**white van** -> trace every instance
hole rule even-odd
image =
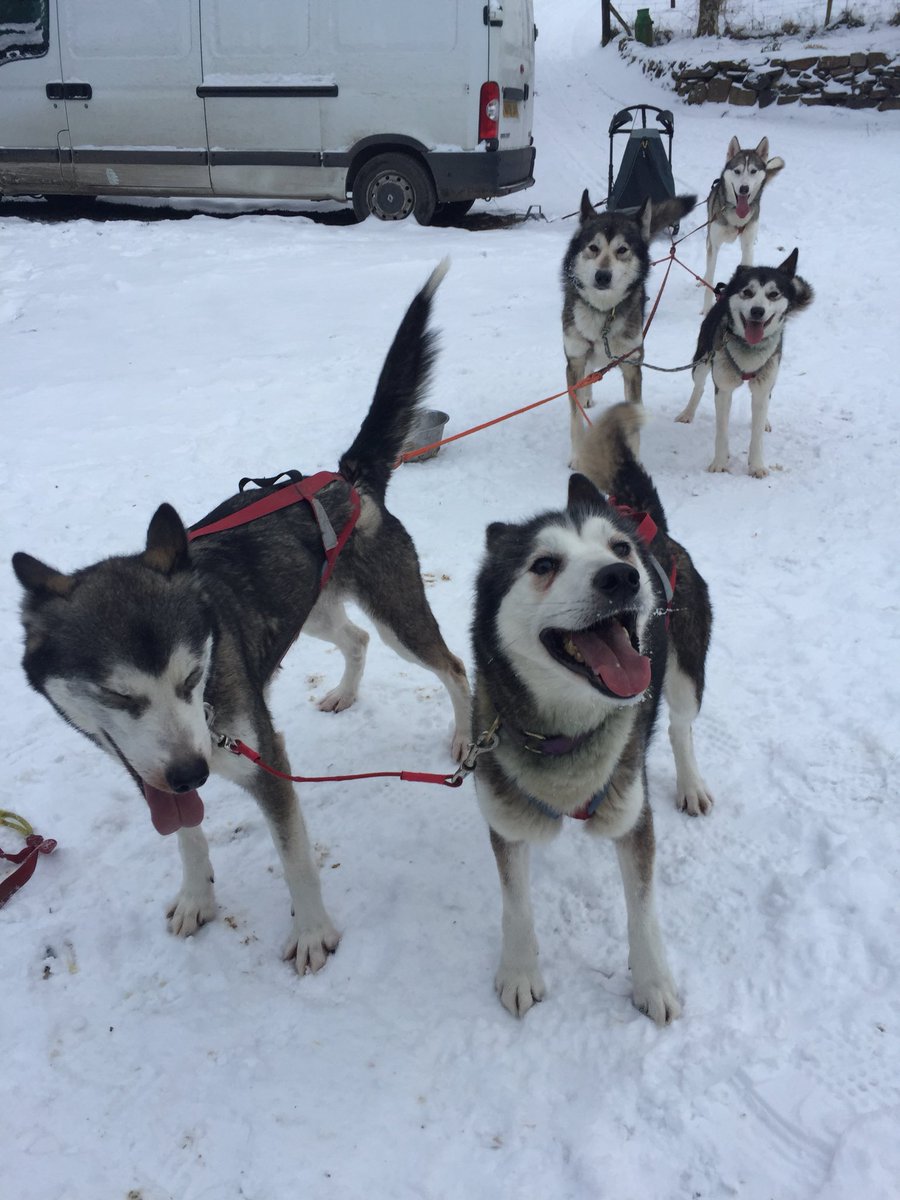
[[[532,185],[534,152],[532,133],[534,41],[533,0],[230,0],[0,0],[0,194],[173,195],[351,200],[358,218],[402,219],[411,214],[426,224],[438,210],[461,215],[475,199],[503,195]]]

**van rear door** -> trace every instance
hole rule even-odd
[[[532,0],[493,0],[486,8],[490,32],[490,78],[499,82],[501,103],[499,141],[499,150],[504,151],[531,146],[534,85],[534,26]]]
[[[0,0],[0,193],[58,192],[71,182],[71,167],[66,149],[66,118],[56,21],[56,0]]]
[[[151,191],[209,193],[210,187],[203,102],[196,92],[201,76],[199,13],[198,0],[165,0],[123,4],[121,0],[65,0],[59,7],[61,57],[76,187],[79,192]]]

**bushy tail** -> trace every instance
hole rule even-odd
[[[648,512],[661,532],[667,533],[667,526],[663,509],[652,480],[637,459],[638,437],[645,420],[644,407],[627,401],[611,407],[594,420],[591,426],[584,431],[578,449],[578,468],[600,489],[614,498],[617,504]]]
[[[371,406],[352,445],[341,458],[338,471],[351,483],[358,486],[383,501],[393,467],[397,462],[427,388],[437,352],[436,335],[428,326],[434,294],[449,268],[449,259],[444,259],[432,273],[425,285],[412,301],[398,329],[384,362]]]
[[[698,198],[694,195],[680,195],[651,203],[650,230],[650,237],[655,238],[668,228],[677,224],[695,207]]]

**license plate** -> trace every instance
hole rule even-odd
[[[512,100],[503,100],[503,114],[504,118],[518,118],[519,114],[518,101]]]

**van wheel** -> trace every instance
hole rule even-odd
[[[384,154],[371,159],[360,168],[353,183],[352,202],[355,215],[360,222],[372,215],[383,221],[403,220],[412,214],[421,225],[429,224],[436,210],[436,193],[430,174],[411,157],[401,154]]]

